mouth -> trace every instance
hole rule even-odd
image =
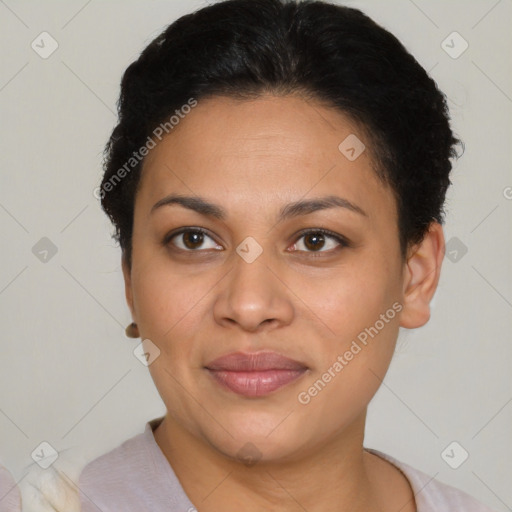
[[[232,353],[214,360],[205,366],[209,373],[219,385],[239,395],[247,397],[261,397],[269,394],[299,379],[308,369],[305,365],[275,352],[244,353],[240,352]]]

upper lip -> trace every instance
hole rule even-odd
[[[242,372],[276,370],[304,370],[308,368],[305,365],[299,362],[272,351],[264,351],[262,352],[245,353],[243,352],[234,352],[220,357],[212,361],[205,366],[208,370],[225,371],[238,371]]]

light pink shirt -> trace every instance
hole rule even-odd
[[[0,466],[0,512],[21,512],[21,498],[19,489],[9,472],[4,467]]]
[[[129,439],[116,448],[94,460],[85,467],[79,479],[80,496],[83,512],[144,512],[196,512],[195,508],[185,493],[168,461],[154,439],[153,431],[163,418],[158,418],[147,423],[143,433]],[[434,480],[427,475],[379,451],[366,449],[395,465],[407,478],[414,493],[418,512],[494,512],[467,494],[455,488]]]

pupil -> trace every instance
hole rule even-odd
[[[306,236],[305,241],[306,246],[310,249],[316,250],[322,247],[324,242],[324,238],[323,235],[319,234],[311,234]],[[313,241],[311,244],[307,242],[312,240]]]
[[[187,232],[184,236],[184,242],[187,247],[193,249],[201,245],[203,241],[203,234],[199,232]]]

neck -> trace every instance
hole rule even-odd
[[[155,439],[178,477],[186,493],[197,508],[202,512],[222,510],[228,512],[242,509],[249,512],[271,509],[277,511],[306,510],[310,512],[332,512],[342,510],[351,510],[351,512],[384,510],[379,506],[382,498],[377,491],[378,486],[372,485],[373,476],[373,456],[363,451],[364,427],[366,412],[350,426],[337,436],[286,461],[258,461],[251,466],[227,457],[201,439],[192,435],[167,415],[154,433]]]

